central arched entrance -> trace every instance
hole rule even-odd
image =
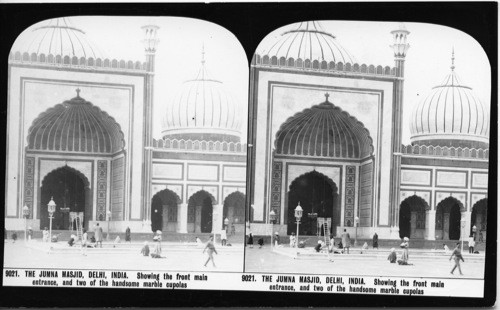
[[[214,201],[212,197],[207,191],[201,190],[194,194],[189,198],[188,207],[188,232],[199,233],[212,233],[212,225],[213,205]]]
[[[299,235],[318,235],[317,222],[317,217],[328,217],[332,218],[332,227],[330,227],[330,234],[336,231],[335,227],[339,226],[340,220],[340,208],[338,208],[338,190],[336,185],[331,179],[316,171],[312,171],[296,178],[291,184],[288,194],[288,210],[287,214],[288,218],[287,232],[290,236],[291,232],[296,232],[295,218],[294,213],[299,202],[304,211],[299,228]],[[319,234],[324,234],[321,230]]]
[[[168,189],[164,189],[153,196],[152,201],[151,210],[151,226],[153,232],[158,230],[171,232],[175,232],[177,229],[178,218],[177,214],[178,208],[178,204],[180,203],[180,199],[177,194],[172,191]]]
[[[424,238],[425,231],[426,211],[429,207],[425,200],[420,197],[414,195],[407,198],[402,202],[400,206],[399,219],[399,230],[400,238],[406,237],[414,239],[420,239]]]
[[[436,219],[435,234],[437,240],[460,240],[461,229],[460,225],[462,204],[457,199],[450,196],[444,199],[437,205],[436,210]]]
[[[49,226],[49,218],[47,206],[52,197],[56,205],[56,210],[53,216],[52,225],[52,229],[57,230],[65,230],[70,229],[71,225],[70,221],[69,212],[84,212],[84,218],[83,225],[88,228],[88,223],[92,215],[91,192],[87,178],[80,172],[68,166],[64,166],[53,171],[46,175],[42,182],[39,213],[40,215],[40,225],[41,229]]]

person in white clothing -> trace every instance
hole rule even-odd
[[[88,235],[85,229],[83,231],[81,242],[82,255],[87,256],[86,251],[88,239]]]

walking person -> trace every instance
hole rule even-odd
[[[280,240],[279,233],[277,232],[275,232],[275,236],[274,240],[275,244],[275,247],[278,247],[280,244]]]
[[[84,228],[83,231],[81,242],[81,247],[82,255],[87,256],[86,251],[88,239],[88,235],[86,230]]]
[[[32,242],[31,241],[33,237],[33,231],[32,227],[29,227],[28,230],[28,242]]]
[[[346,229],[344,229],[344,231],[341,236],[342,238],[342,243],[344,250],[344,254],[346,251],[348,255],[349,254],[349,250],[351,242],[349,233],[346,232]]]
[[[376,232],[375,232],[373,236],[373,249],[377,248],[378,250],[378,236]]]
[[[204,254],[207,249],[208,249],[208,258],[204,265],[206,268],[207,263],[211,260],[214,268],[215,267],[216,267],[213,256],[213,253],[218,254],[215,248],[213,241],[213,236],[210,236],[210,238],[206,245],[206,246],[203,251]]]
[[[468,245],[469,253],[472,254],[474,253],[475,242],[473,236],[474,235],[470,235],[469,239],[468,240]]]
[[[131,231],[129,227],[127,227],[125,233],[125,242],[127,242],[131,243]]]
[[[453,274],[457,266],[460,273],[460,275],[464,275],[463,274],[461,270],[460,261],[461,259],[464,263],[464,260],[460,250],[460,243],[458,242],[457,241],[456,246],[449,260],[451,261],[452,258],[454,258],[455,264],[450,273]]]
[[[102,248],[103,234],[102,226],[101,228],[99,225],[99,223],[97,223],[95,229],[94,234],[96,245],[95,247],[98,247],[100,245],[101,249]]]
[[[253,248],[253,237],[252,233],[249,233],[249,235],[247,243],[250,247],[251,248]]]

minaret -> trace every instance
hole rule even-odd
[[[143,113],[144,121],[143,129],[144,135],[143,173],[142,182],[143,186],[142,191],[142,201],[143,211],[142,213],[144,226],[142,230],[151,232],[151,182],[152,160],[152,145],[153,139],[152,134],[153,112],[154,81],[155,63],[155,54],[159,41],[157,34],[159,27],[155,25],[147,25],[142,27],[144,34],[144,38],[142,41],[144,45],[146,61],[146,68],[147,74],[145,83],[146,87],[145,91],[144,114]]]
[[[391,238],[399,239],[399,215],[400,193],[401,154],[402,132],[403,99],[404,79],[404,63],[407,52],[410,46],[407,41],[407,37],[410,33],[403,23],[399,23],[398,28],[392,31],[393,39],[393,45],[391,45],[394,53],[396,74],[396,79],[394,83],[393,94],[393,107],[394,111],[393,115],[392,144],[392,148],[393,152],[392,157],[391,184],[394,184],[391,188],[389,207],[391,216],[390,220],[391,232]]]

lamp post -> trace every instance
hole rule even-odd
[[[354,220],[355,222],[355,237],[354,246],[357,246],[357,230],[359,221],[359,217],[356,216]]]
[[[269,214],[269,218],[271,226],[271,248],[273,248],[274,243],[273,245],[274,227],[274,223],[276,219],[276,212],[272,209]]]
[[[303,210],[301,206],[300,205],[300,201],[294,211],[296,220],[297,228],[296,247],[298,247],[299,241],[299,229],[300,221],[302,217],[303,213]]]
[[[56,210],[56,204],[53,199],[53,197],[51,197],[51,199],[48,204],[49,222],[49,242],[53,241],[52,240],[52,222],[53,216]]]
[[[107,216],[107,230],[106,241],[107,241],[111,240],[109,239],[110,231],[110,224],[111,214],[112,214],[110,210],[108,210],[106,214]]]
[[[25,205],[22,209],[24,220],[25,218],[25,232],[24,237],[26,243],[27,241],[27,220],[29,216],[30,212],[29,207],[28,207]]]

